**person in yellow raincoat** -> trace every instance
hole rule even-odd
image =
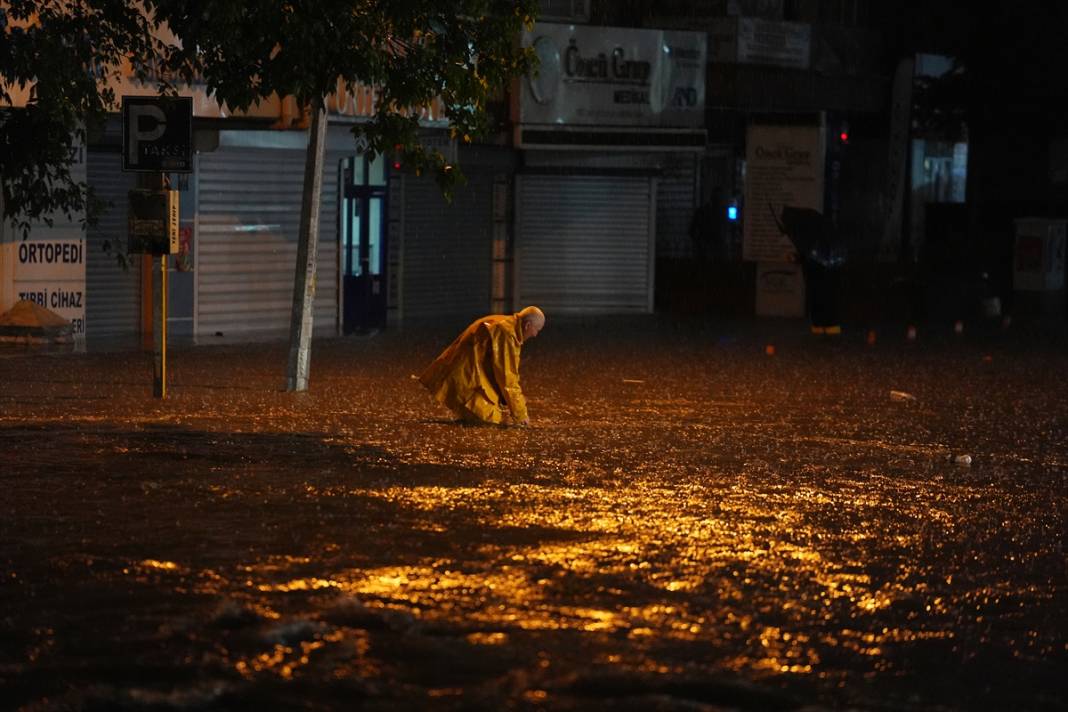
[[[538,307],[528,306],[516,314],[484,316],[471,324],[419,375],[419,380],[430,392],[434,400],[446,406],[465,421],[498,424],[507,423],[509,416],[512,424],[523,426],[530,425],[526,402],[519,383],[520,350],[525,341],[536,337],[545,324],[545,316]]]

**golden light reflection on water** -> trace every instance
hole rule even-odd
[[[660,352],[638,370],[623,341],[566,371],[546,374],[547,360],[529,363],[536,427],[525,431],[460,428],[427,418],[426,393],[396,387],[408,370],[387,363],[377,384],[346,355],[343,370],[301,400],[227,387],[223,403],[198,403],[183,429],[143,432],[144,425],[178,421],[165,413],[128,417],[131,431],[108,435],[107,416],[67,418],[104,427],[81,429],[100,471],[59,468],[68,500],[90,495],[65,511],[46,476],[25,497],[27,542],[61,537],[59,549],[75,553],[43,562],[39,579],[100,585],[116,577],[140,598],[108,595],[105,600],[148,605],[118,613],[116,630],[150,649],[189,637],[195,651],[229,646],[224,659],[244,676],[373,677],[368,651],[378,645],[377,660],[411,672],[427,661],[470,653],[503,660],[544,646],[552,658],[668,674],[690,665],[775,675],[818,676],[849,678],[859,696],[877,687],[864,678],[870,671],[895,666],[878,684],[903,694],[939,687],[953,693],[968,683],[912,678],[946,660],[969,681],[1007,661],[1005,677],[1060,661],[1066,649],[1055,624],[1063,618],[1063,388],[1011,390],[1009,379],[976,380],[961,390],[913,366],[913,353],[899,365],[837,373],[821,350],[816,368],[794,372],[786,349],[757,369],[687,349],[680,359]],[[872,397],[871,385],[885,396],[886,384],[914,389],[927,399],[909,411]],[[475,683],[443,675],[426,694],[447,699],[470,692]],[[307,640],[260,635],[296,620],[312,621]],[[34,593],[24,610],[52,608],[47,587],[18,583],[16,590]],[[944,464],[950,447],[973,453],[976,466],[964,469]],[[145,444],[169,440],[175,456],[164,469]],[[547,700],[545,680],[532,679],[522,698],[534,704]],[[60,670],[56,654],[40,641],[41,671]],[[363,608],[345,618],[331,608],[348,598]],[[96,407],[92,400],[55,400],[62,409]],[[601,387],[623,374],[625,397]],[[84,460],[57,446],[57,462]],[[601,367],[615,350],[628,360]],[[28,562],[29,547],[5,550]],[[1011,417],[983,420],[988,409]]]
[[[341,588],[341,585],[335,581],[317,578],[307,578],[305,579],[295,579],[279,584],[262,584],[256,587],[260,591],[271,592],[311,591],[332,588]]]
[[[743,487],[687,485],[669,489],[636,479],[617,487],[570,487],[515,484],[496,486],[398,486],[315,490],[314,497],[355,497],[386,502],[412,520],[408,532],[448,537],[456,523],[485,533],[474,555],[424,557],[411,563],[351,568],[307,574],[315,558],[274,556],[245,569],[257,592],[336,593],[379,616],[400,612],[420,622],[474,628],[463,638],[473,646],[508,646],[517,631],[571,631],[625,641],[639,651],[673,641],[701,643],[732,651],[716,661],[719,668],[752,674],[822,675],[823,653],[833,648],[885,667],[888,646],[954,637],[948,628],[930,623],[930,615],[945,615],[949,606],[905,560],[873,577],[866,554],[879,546],[907,549],[916,545],[923,530],[873,531],[865,511],[887,505],[883,496],[799,487],[794,491],[776,490],[757,497]],[[272,670],[283,677],[304,659],[296,649],[277,649],[243,662],[248,670]],[[873,622],[897,603],[926,615],[911,615],[911,625],[877,626]],[[950,527],[937,511],[929,520],[923,507],[902,505],[898,516],[929,526]],[[627,660],[644,670],[669,669],[640,655]],[[841,510],[850,514],[839,528],[828,528],[825,518]],[[328,545],[331,552],[344,552],[346,543]]]
[[[257,655],[237,660],[234,664],[234,669],[245,678],[250,679],[262,674],[272,674],[284,679],[291,679],[300,669],[308,666],[315,654],[330,645],[345,641],[356,656],[365,656],[369,647],[366,634],[333,631],[314,639],[298,642],[291,645],[279,643],[274,644],[270,649]]]
[[[174,562],[168,561],[162,561],[151,559],[147,559],[140,562],[140,566],[145,568],[172,571],[178,569],[178,565]]]

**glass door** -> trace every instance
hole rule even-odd
[[[387,265],[386,238],[386,207],[387,187],[385,163],[381,155],[373,161],[362,155],[344,159],[341,163],[341,189],[340,222],[342,258],[343,322],[343,333],[363,332],[384,328],[386,320],[386,269]]]

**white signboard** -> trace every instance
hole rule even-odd
[[[777,263],[761,262],[757,264],[755,298],[755,311],[758,316],[803,317],[805,313],[805,286],[800,263]]]
[[[519,104],[519,122],[523,125],[700,128],[704,126],[706,39],[705,33],[538,23],[533,31],[524,32],[523,44],[534,48],[541,64],[537,73],[522,82]]]
[[[747,132],[745,191],[745,215],[743,235],[743,259],[750,261],[793,262],[796,258],[796,251],[788,238],[780,232],[776,220],[785,206],[823,210],[824,158],[823,133],[819,126],[769,126],[751,125]]]
[[[10,282],[10,288],[1,289],[0,313],[5,312],[21,299],[30,300],[72,322],[74,336],[81,337],[85,332],[85,285],[86,279],[85,234],[82,226],[83,214],[74,214],[69,217],[61,213],[51,215],[54,224],[50,227],[42,222],[33,224],[26,239],[12,225],[6,225],[3,232],[4,238],[0,248],[0,279]],[[77,146],[70,165],[73,180],[83,182],[87,179],[84,146]]]
[[[811,27],[804,24],[768,21],[752,18],[738,18],[738,35],[737,62],[745,64],[763,64],[802,69],[807,69],[810,63]]]
[[[41,240],[32,238],[15,244],[16,263],[15,295],[17,300],[30,300],[71,321],[76,338],[85,334],[85,239],[71,240]]]
[[[806,24],[771,21],[750,17],[730,17],[720,19],[713,24],[714,60],[719,62],[778,66],[799,69],[808,69],[811,61],[811,26]]]

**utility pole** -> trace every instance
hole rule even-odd
[[[311,106],[312,115],[307,151],[292,308],[290,323],[290,339],[286,386],[287,391],[306,391],[310,364],[310,349],[313,325],[313,308],[316,285],[316,277],[322,178],[325,150],[327,122],[325,102],[321,98]]]

